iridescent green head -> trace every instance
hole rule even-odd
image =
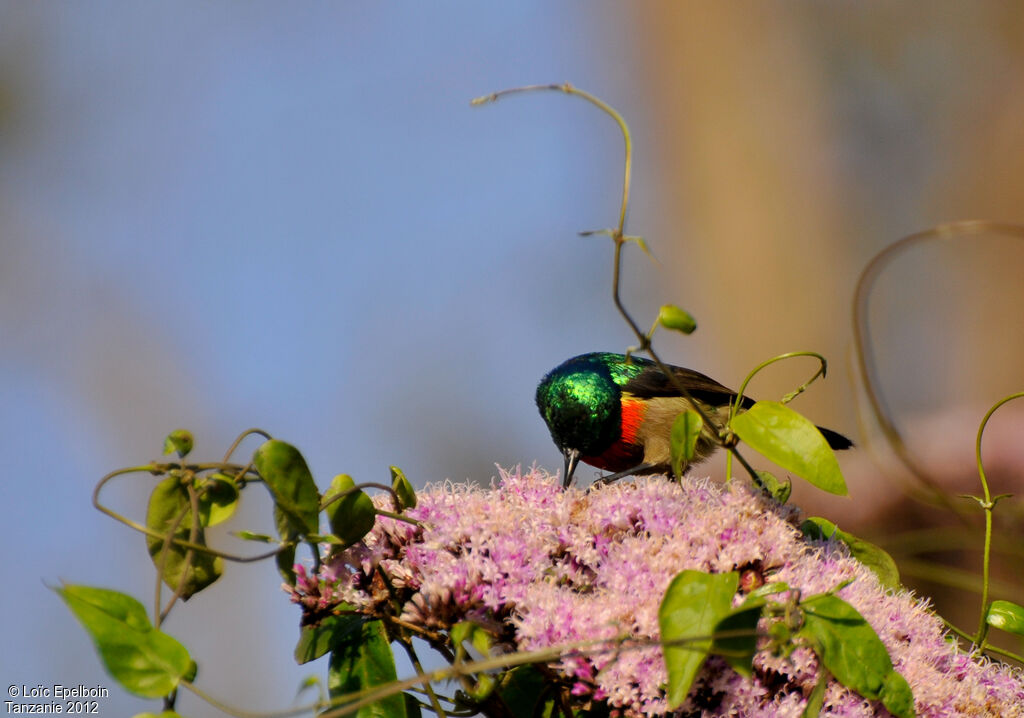
[[[541,414],[548,426],[553,440],[566,457],[566,483],[571,480],[572,471],[580,456],[598,456],[613,445],[621,434],[621,393],[602,354],[587,354],[570,359],[546,375],[537,388],[536,401]]]

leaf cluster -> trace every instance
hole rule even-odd
[[[69,584],[55,589],[92,637],[107,672],[129,692],[145,697],[163,697],[166,710],[162,716],[173,716],[179,686],[192,687],[198,668],[183,645],[159,628],[177,600],[186,600],[215,583],[224,573],[226,562],[249,562],[273,558],[288,585],[296,584],[295,559],[297,548],[307,544],[318,567],[321,560],[321,546],[340,551],[361,540],[372,529],[379,514],[415,524],[403,511],[416,506],[416,493],[400,468],[391,466],[391,484],[356,484],[349,475],[337,475],[324,495],[320,493],[305,460],[297,448],[255,429],[241,434],[220,462],[190,463],[186,460],[194,447],[191,433],[178,429],[165,439],[164,454],[175,454],[177,460],[157,462],[115,471],[101,479],[93,493],[96,508],[142,533],[157,574],[152,621],[138,600],[117,591]],[[348,694],[353,684],[394,680],[394,662],[378,622],[330,615],[312,631],[304,631],[295,655],[300,663],[322,654],[325,645],[332,651],[329,690]],[[276,536],[242,530],[234,533],[240,539],[276,545],[273,551],[242,557],[209,546],[205,530],[230,519],[240,503],[245,488],[262,483],[271,496]],[[155,476],[157,480],[149,496],[144,525],[116,513],[100,502],[100,492],[113,478],[130,474]],[[256,433],[266,438],[245,465],[229,461],[243,439]],[[363,489],[381,488],[390,494],[393,511],[379,508]],[[174,594],[164,606],[160,586],[170,587]],[[388,661],[381,659],[381,639]],[[328,530],[321,533],[322,516]]]
[[[894,670],[890,657],[877,634],[855,608],[831,592],[803,598],[783,582],[769,583],[749,593],[737,607],[731,607],[739,585],[739,573],[713,574],[690,570],[677,574],[667,590],[658,611],[661,637],[669,679],[667,688],[670,709],[678,709],[689,696],[701,667],[710,655],[722,656],[736,672],[749,678],[754,672],[754,658],[760,650],[787,656],[802,645],[813,650],[819,661],[818,682],[804,714],[808,718],[816,717],[830,676],[869,700],[880,701],[895,717],[906,718],[915,715],[912,693],[904,678]],[[770,601],[771,595],[786,593],[790,597],[782,602]]]

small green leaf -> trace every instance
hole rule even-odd
[[[477,680],[474,686],[467,690],[468,695],[475,701],[482,701],[487,699],[493,692],[497,686],[497,681],[494,675],[483,673],[476,676]]]
[[[465,661],[467,651],[464,645],[468,642],[478,653],[481,658],[489,656],[493,640],[491,634],[481,626],[471,621],[462,621],[451,628],[450,635],[451,640],[456,649],[455,662]],[[467,689],[468,695],[475,701],[485,700],[495,689],[498,685],[494,677],[488,674],[477,674],[475,685]],[[475,660],[478,656],[472,656]]]
[[[375,507],[369,496],[361,490],[355,490],[355,483],[351,477],[341,473],[333,479],[330,487],[323,498],[329,523],[333,534],[342,540],[341,548],[346,548],[360,540],[373,528],[376,517]],[[336,501],[331,500],[339,494],[352,491]]]
[[[414,489],[402,470],[395,466],[390,466],[392,482],[392,487],[398,498],[399,504],[398,511],[403,511],[408,508],[415,508],[417,504],[417,497]]]
[[[240,530],[238,531],[232,532],[237,538],[244,540],[266,543],[274,543],[278,541],[274,537],[264,534],[257,533],[245,530]]]
[[[757,627],[766,602],[763,597],[751,601],[748,597],[748,601],[719,620],[713,631],[716,636],[709,652],[722,656],[737,673],[748,678],[752,676],[753,668],[753,659],[757,651]]]
[[[208,553],[189,549],[171,541],[164,552],[165,539],[146,535],[146,541],[149,553],[154,565],[161,574],[164,583],[174,591],[182,584],[181,595],[185,600],[215,582],[223,573],[223,559]],[[149,499],[146,518],[146,527],[167,537],[176,522],[178,527],[173,534],[174,538],[183,541],[191,541],[191,530],[194,522],[188,490],[179,477],[171,476],[157,484]],[[205,534],[201,524],[197,529],[194,543],[205,546]],[[186,572],[186,557],[191,553]]]
[[[188,431],[183,429],[179,429],[172,432],[165,438],[163,448],[163,454],[165,455],[176,452],[181,459],[189,454],[193,448],[194,442],[192,434]]]
[[[895,589],[900,587],[899,573],[896,563],[888,553],[878,546],[839,529],[835,524],[821,517],[810,517],[801,524],[800,528],[803,534],[813,540],[826,540],[834,537],[844,543],[849,549],[853,557],[871,570],[885,587]]]
[[[451,639],[456,648],[457,652],[464,652],[463,643],[467,641],[484,657],[488,656],[494,639],[487,630],[472,621],[462,621],[451,628],[450,635]],[[463,653],[458,653],[460,658]]]
[[[760,401],[733,418],[730,426],[737,436],[771,461],[803,478],[822,490],[839,495],[846,495],[848,491],[837,460],[834,453],[817,427],[805,417],[781,403],[772,401]]]
[[[759,470],[755,470],[761,484],[761,488],[773,498],[781,504],[785,504],[790,497],[792,489],[792,482],[788,479],[784,482],[780,482],[773,474],[767,471]]]
[[[300,637],[294,652],[295,661],[301,665],[326,655],[331,649],[350,634],[360,629],[364,621],[361,616],[348,614],[344,615],[330,615],[321,620],[319,624],[303,626],[300,633]],[[352,607],[341,605],[343,609]]]
[[[626,239],[635,242],[645,255],[649,258],[653,260],[653,256],[645,239],[641,236],[633,236]]]
[[[107,672],[128,691],[143,697],[154,698],[166,695],[173,691],[194,667],[187,651],[177,640],[153,627],[141,603],[128,595],[112,590],[74,585],[66,585],[55,589],[92,637]]]
[[[237,508],[240,496],[238,486],[232,478],[224,474],[217,473],[200,482],[198,487],[199,495],[199,506],[200,518],[203,526],[213,526],[223,522],[230,518]]]
[[[804,624],[797,635],[810,643],[829,672],[841,683],[869,700],[880,700],[891,713],[898,718],[914,717],[913,698],[907,683],[894,669],[886,648],[873,629],[854,607],[830,593],[805,599],[801,604],[804,615]]]
[[[714,630],[715,637],[710,652],[722,656],[736,672],[746,677],[751,677],[753,659],[758,647],[757,626],[767,604],[767,596],[788,590],[788,585],[783,582],[775,582],[760,586],[749,593],[741,604],[719,621]]]
[[[689,335],[698,327],[696,321],[689,313],[675,305],[667,304],[662,306],[659,312],[658,321],[663,327]]]
[[[769,582],[750,592],[742,605],[746,605],[753,602],[756,598],[760,598],[790,590],[788,584],[782,581]]]
[[[319,527],[319,497],[314,480],[302,455],[296,448],[280,440],[270,440],[263,443],[254,453],[253,464],[272,494],[276,507],[291,526],[291,531],[281,533],[282,538],[291,538],[317,532]],[[281,521],[279,516],[278,523],[280,532]]]
[[[687,569],[676,576],[667,589],[659,608],[659,623],[664,654],[668,675],[668,696],[670,709],[676,709],[684,702],[696,677],[708,654],[711,644],[709,638],[718,622],[730,612],[731,601],[737,590],[739,578],[738,573],[710,574]]]
[[[308,541],[318,544],[342,545],[344,542],[338,537],[332,534],[310,534],[306,537]]]
[[[671,463],[673,473],[677,478],[682,476],[684,470],[694,458],[696,453],[696,445],[703,427],[703,421],[698,413],[694,409],[689,409],[676,416],[671,429],[670,438]]]
[[[392,682],[397,679],[394,658],[382,623],[380,620],[363,623],[360,631],[348,634],[332,649],[328,672],[328,686],[331,697],[336,698]],[[406,703],[402,694],[394,694],[368,706],[359,709],[355,714],[355,718],[406,718]]]
[[[1024,635],[1024,607],[1012,602],[1003,600],[996,600],[991,603],[986,616],[987,624],[1004,631],[1018,635]]]

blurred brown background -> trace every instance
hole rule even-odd
[[[824,424],[850,430],[860,425],[858,455],[843,459],[854,501],[832,500],[798,484],[795,501],[885,545],[902,560],[907,584],[935,597],[942,613],[968,625],[977,620],[977,596],[950,587],[978,584],[955,570],[977,571],[982,513],[973,502],[954,499],[972,518],[959,520],[907,499],[903,490],[916,484],[891,457],[851,372],[851,302],[858,275],[873,255],[901,236],[955,219],[1021,220],[1024,194],[1024,11],[1011,3],[936,3],[927,8],[892,4],[809,3],[786,6],[728,3],[643,7],[635,17],[644,88],[654,109],[647,125],[659,131],[656,236],[675,236],[664,271],[666,291],[683,298],[701,322],[700,345],[719,374],[735,384],[757,361],[786,351],[814,348],[832,360],[830,380],[800,398],[795,406]],[[974,464],[974,434],[987,408],[1006,394],[1024,390],[1024,245],[1019,238],[994,231],[910,249],[894,258],[874,285],[869,312],[881,392],[918,465],[952,494],[981,493]],[[1024,486],[1024,412],[1011,403],[993,418],[985,438],[985,457],[993,493],[1019,493]],[[1001,598],[1022,600],[1024,591],[1020,578],[1022,518],[1019,502],[999,506]],[[796,385],[813,367],[808,359],[803,368],[761,380],[770,396]],[[973,552],[935,550],[967,545]]]

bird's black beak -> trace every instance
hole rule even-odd
[[[580,459],[580,450],[567,448],[563,450],[564,461],[563,482],[563,488],[569,487],[572,482],[573,475]]]

